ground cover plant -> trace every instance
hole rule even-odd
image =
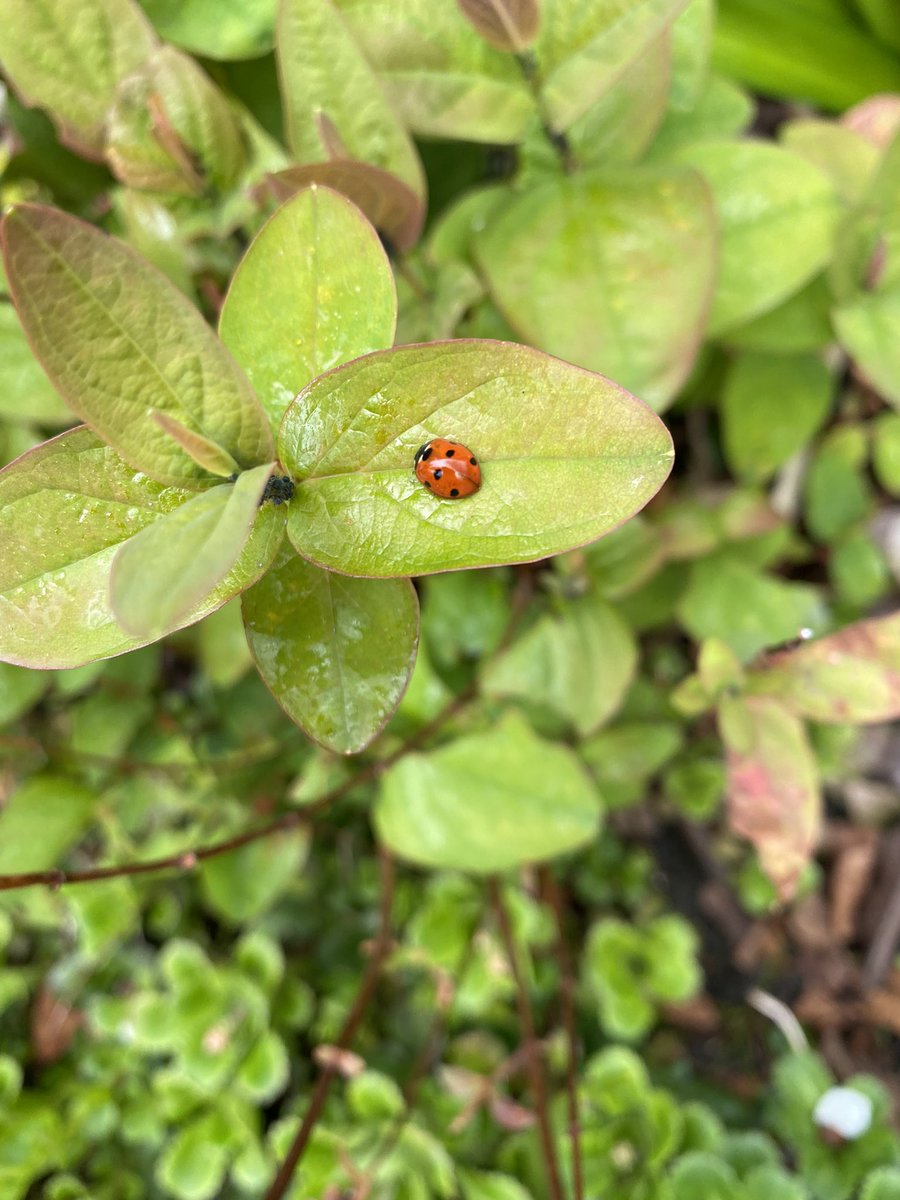
[[[898,784],[900,509],[900,13],[889,0],[210,0],[1,0],[3,278],[0,299],[0,1064],[0,1194],[13,1200],[529,1200],[894,1200],[900,1196],[900,848]]]

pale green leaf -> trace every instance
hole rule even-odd
[[[128,186],[161,193],[196,196],[224,191],[236,184],[245,163],[245,149],[240,122],[228,99],[193,59],[170,46],[162,46],[119,86],[109,118],[106,156],[115,176]]]
[[[638,511],[660,487],[671,467],[671,442],[665,427],[648,408],[613,383],[527,348],[507,343],[459,341],[401,348],[366,356],[314,381],[289,408],[279,436],[279,459],[298,481],[289,519],[289,533],[300,554],[321,565],[351,574],[378,576],[409,575],[542,558],[597,538]],[[483,487],[463,500],[442,500],[427,491],[414,476],[414,451],[432,436],[463,441],[482,464]]]
[[[710,332],[721,333],[769,309],[799,289],[827,264],[833,250],[835,231],[840,210],[834,186],[821,169],[783,148],[761,142],[709,141],[681,149],[678,158],[699,170],[712,189],[721,234],[720,269],[710,320]]]
[[[0,56],[5,74],[26,103],[44,108],[53,120],[62,141],[81,153],[98,159],[103,151],[105,122],[119,81],[141,64],[157,43],[151,26],[132,0],[62,0],[0,0]]]
[[[25,329],[44,368],[67,403],[130,464],[159,482],[196,488],[207,474],[155,423],[153,410],[165,412],[222,447],[244,468],[272,458],[271,434],[263,411],[244,376],[193,305],[173,285],[123,243],[70,216],[48,207],[22,204],[6,217],[3,227],[5,257],[12,293]]]
[[[286,712],[310,737],[340,754],[360,752],[379,732],[399,704],[415,662],[418,628],[418,606],[415,591],[409,580],[356,579],[324,571],[287,550],[260,582],[244,594],[242,604],[249,645],[263,680]]]
[[[201,867],[201,885],[206,902],[215,913],[233,925],[241,925],[263,914],[298,877],[306,858],[310,834],[305,829],[294,829],[248,843],[234,851],[206,860]]]
[[[835,387],[831,374],[821,359],[812,355],[766,354],[745,353],[737,357],[730,366],[722,392],[722,418],[724,449],[728,464],[739,478],[756,482],[765,480],[792,455],[802,449],[824,423],[830,408]]]
[[[533,50],[538,63],[541,93],[547,115],[554,129],[565,130],[597,100],[607,92],[627,69],[674,20],[687,5],[688,0],[592,0],[591,4],[579,0],[544,0],[541,33]]]
[[[900,286],[886,291],[863,294],[857,299],[836,309],[833,314],[834,325],[841,344],[876,390],[896,408],[900,408]]]
[[[27,666],[64,668],[123,653],[149,640],[127,636],[114,620],[108,597],[110,565],[121,544],[197,494],[158,485],[132,469],[82,426],[32,450],[0,474],[0,540],[5,550],[0,564],[0,658]],[[284,510],[267,503],[261,510],[252,535],[234,568],[207,599],[183,620],[183,625],[196,621],[254,582],[272,561],[284,531]]]
[[[570,750],[541,740],[519,719],[508,718],[492,731],[461,738],[427,755],[407,755],[385,774],[373,817],[379,838],[392,852],[419,865],[490,873],[552,858],[590,842],[598,832],[601,808],[594,787]]]
[[[454,2],[436,4],[431,0],[337,0],[351,30],[377,72],[397,113],[410,129],[420,135],[506,144],[520,141],[536,115],[536,106],[517,61],[490,46],[472,30]]]
[[[813,853],[820,830],[821,814],[821,795],[815,758],[801,721],[779,700],[764,696],[724,697],[719,704],[719,730],[726,748],[728,779],[727,791],[729,823],[734,832],[748,839],[756,848],[760,861],[782,900],[790,899]]]
[[[38,701],[49,686],[49,677],[43,672],[0,662],[0,727],[7,725],[24,714]]]
[[[645,169],[617,175],[591,173],[551,180],[520,195],[494,217],[475,242],[476,255],[498,306],[524,340],[593,370],[601,371],[658,409],[670,402],[688,375],[703,332],[715,279],[716,232],[708,191],[697,174],[676,168]]]
[[[420,195],[424,194],[424,175],[415,147],[387,100],[378,79],[348,29],[345,20],[331,0],[280,0],[277,30],[277,50],[288,145],[301,164],[331,158],[320,120],[324,115],[351,156],[389,170]]]
[[[637,665],[637,648],[631,631],[616,609],[596,595],[570,601],[559,613],[545,614],[501,656],[488,665],[483,676],[483,687],[488,695],[510,696],[548,706],[567,720],[582,737],[592,732],[618,710]]]
[[[221,313],[219,336],[248,376],[275,426],[279,423],[288,405],[303,387],[323,372],[368,352],[391,347],[396,320],[396,293],[391,268],[374,230],[350,202],[328,188],[311,187],[285,202],[257,235],[235,273]]]
[[[80,837],[90,822],[97,797],[84,786],[60,776],[39,774],[32,777],[16,789],[5,802],[0,817],[0,874],[44,870],[56,866],[63,855]]]
[[[158,637],[179,625],[193,610],[205,603],[235,565],[248,540],[272,466],[268,464],[240,474],[234,484],[223,484],[198,494],[141,531],[123,545],[113,561],[110,579],[110,597],[115,616],[125,631],[137,637]]]
[[[141,5],[158,31],[167,41],[206,58],[225,60],[250,58],[266,53],[273,46],[275,18],[278,0],[229,0],[225,5],[219,0],[140,0]]]

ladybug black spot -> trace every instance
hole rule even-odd
[[[425,486],[430,489],[432,485],[429,481],[425,480],[424,483]]]
[[[474,466],[475,465],[477,465],[477,459],[474,457],[470,457],[470,464]]]
[[[454,488],[452,488],[450,494],[453,498],[459,495],[459,493],[458,489]]]
[[[455,453],[454,449],[451,448],[446,451],[446,457],[451,458],[449,457],[453,457]]]
[[[432,452],[432,446],[428,446],[421,452],[421,458],[426,461],[431,456]]]
[[[437,481],[441,479],[443,473],[441,469],[434,470],[434,477]]]

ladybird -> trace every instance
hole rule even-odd
[[[477,492],[481,486],[481,470],[477,459],[467,447],[457,442],[436,438],[421,446],[415,456],[415,472],[418,480],[438,497],[447,499],[464,498]]]

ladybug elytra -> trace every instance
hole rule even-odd
[[[415,456],[415,472],[418,480],[438,497],[447,499],[464,498],[477,492],[481,486],[481,470],[477,459],[468,448],[460,443],[440,438],[435,438],[421,446]]]

